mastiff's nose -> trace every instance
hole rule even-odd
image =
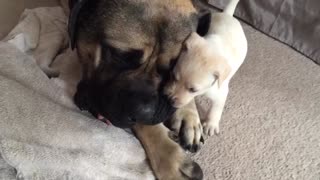
[[[146,124],[154,124],[153,121],[155,115],[156,115],[158,100],[158,93],[152,85],[147,82],[141,81],[133,83],[129,88],[122,90],[120,94],[120,98],[123,103],[122,104],[122,109],[121,107],[122,113],[123,113],[128,116],[128,119],[133,122],[136,122]]]
[[[157,94],[155,91],[151,91],[150,88],[145,86],[145,88],[141,89],[141,85],[140,83],[140,87],[123,91],[122,91],[120,95],[123,103],[122,104],[122,112],[128,116],[128,119],[134,122],[152,124],[152,120],[155,114],[157,106]]]
[[[122,115],[126,116],[130,123],[139,123],[147,125],[152,125],[157,124],[169,119],[175,110],[166,96],[161,93],[154,87],[150,81],[140,81],[130,82],[131,85],[120,92],[121,106],[121,111]]]

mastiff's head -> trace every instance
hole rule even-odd
[[[179,55],[184,41],[192,32],[198,31],[201,36],[208,30],[209,16],[199,10],[196,0],[77,0],[73,0],[71,4],[72,9],[70,17],[70,24],[69,31],[71,38],[72,46],[76,47],[84,69],[83,78],[79,84],[75,99],[76,104],[82,109],[88,110],[95,115],[103,116],[116,126],[121,127],[129,127],[135,123],[156,124],[168,119],[175,110],[162,91],[162,87],[168,77],[168,73]]]

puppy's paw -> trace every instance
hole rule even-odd
[[[220,131],[219,128],[219,123],[210,123],[207,122],[203,123],[203,131],[204,135],[209,136],[211,136],[215,134],[218,135]]]

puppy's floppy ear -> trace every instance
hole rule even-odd
[[[217,77],[218,85],[219,89],[222,85],[222,84],[226,79],[230,73],[231,72],[231,68],[230,66],[225,59],[223,59],[219,58],[219,59],[213,66],[213,75]]]

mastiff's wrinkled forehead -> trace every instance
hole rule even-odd
[[[107,118],[114,124],[121,127],[127,127],[135,123],[154,124],[161,122],[167,119],[174,110],[170,105],[166,97],[162,94],[161,85],[165,82],[165,78],[170,66],[179,55],[182,47],[183,41],[189,36],[192,31],[202,30],[209,26],[204,23],[198,23],[206,16],[201,16],[191,0],[82,0],[83,5],[73,4],[73,8],[70,20],[71,27],[69,28],[73,44],[76,47],[84,68],[84,74],[83,81],[79,85],[78,91],[75,97],[76,103],[83,108],[89,110],[97,115],[101,115]],[[199,24],[205,24],[202,28]]]

